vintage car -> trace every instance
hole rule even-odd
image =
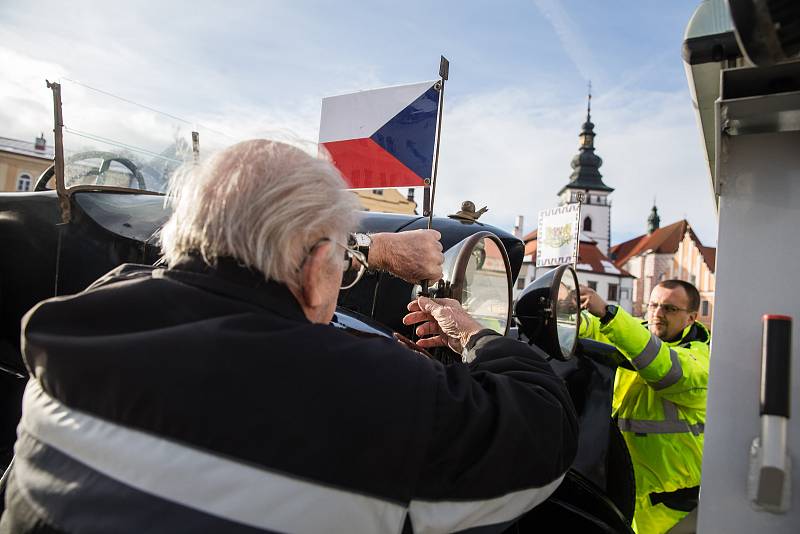
[[[456,298],[485,326],[536,344],[552,356],[551,365],[566,382],[580,418],[580,442],[577,458],[558,490],[544,503],[521,518],[517,525],[521,532],[539,530],[543,524],[552,524],[568,531],[591,532],[629,532],[634,506],[634,480],[630,457],[620,433],[611,419],[611,400],[615,368],[622,360],[612,347],[577,339],[579,317],[577,277],[567,265],[550,271],[527,287],[512,309],[511,290],[523,262],[523,242],[503,230],[464,218],[434,217],[432,227],[440,231],[445,252],[444,279],[427,290],[432,294]],[[95,151],[75,155],[65,162],[64,178],[57,183],[52,167],[39,178],[33,192],[0,194],[0,305],[2,321],[0,325],[0,468],[10,460],[26,372],[20,357],[19,326],[22,315],[41,299],[80,291],[108,270],[127,262],[151,264],[160,260],[156,234],[170,214],[163,197],[166,169],[137,163],[131,155]],[[407,304],[421,289],[387,273],[369,272],[352,288],[341,292],[333,325],[360,336],[384,336],[398,338],[413,346],[413,332],[401,322]],[[359,229],[366,232],[400,232],[426,227],[427,219],[419,216],[365,213]],[[449,355],[432,351],[432,356],[450,364]]]

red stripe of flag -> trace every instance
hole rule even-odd
[[[362,189],[392,187],[410,187],[425,186],[424,180],[393,156],[369,138],[322,143],[347,182],[350,189]],[[373,169],[381,169],[378,173]]]

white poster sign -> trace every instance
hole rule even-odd
[[[536,267],[553,266],[564,264],[575,264],[577,259],[578,251],[580,204],[576,203],[540,211],[538,219],[537,248]]]

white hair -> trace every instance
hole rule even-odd
[[[167,201],[174,211],[162,230],[160,239],[164,258],[170,265],[189,252],[199,253],[208,265],[214,265],[219,257],[232,257],[247,266],[257,269],[268,279],[279,281],[295,288],[299,287],[299,269],[310,248],[320,239],[327,237],[341,242],[355,225],[359,207],[357,196],[345,190],[345,184],[338,170],[325,157],[315,157],[291,145],[271,140],[251,140],[238,143],[220,152],[201,164],[184,166],[175,173],[170,181]]]

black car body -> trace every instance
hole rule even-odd
[[[97,278],[122,263],[155,263],[161,256],[155,236],[170,214],[161,194],[122,187],[108,187],[102,184],[103,162],[97,172],[88,173],[95,183],[69,189],[60,184],[59,191],[45,189],[53,171],[42,175],[34,192],[0,194],[0,287],[0,412],[0,461],[3,468],[10,459],[26,373],[21,360],[19,342],[20,317],[36,303],[48,297],[79,292]],[[551,364],[566,382],[579,415],[581,436],[578,455],[560,488],[546,502],[524,516],[517,525],[521,531],[534,531],[546,523],[583,532],[630,532],[634,498],[633,471],[625,444],[610,417],[615,360],[580,356],[564,361],[559,354]],[[412,331],[401,323],[407,304],[418,289],[387,273],[368,273],[354,288],[341,292],[334,324],[358,335],[401,335],[412,338]],[[433,219],[433,227],[441,232],[444,250],[454,249],[468,237],[487,230],[505,250],[507,284],[514,283],[522,265],[524,249],[522,241],[502,230],[479,222],[444,217]],[[418,216],[365,213],[359,229],[366,232],[400,232],[426,227],[427,219]],[[508,334],[522,337],[513,327]]]

